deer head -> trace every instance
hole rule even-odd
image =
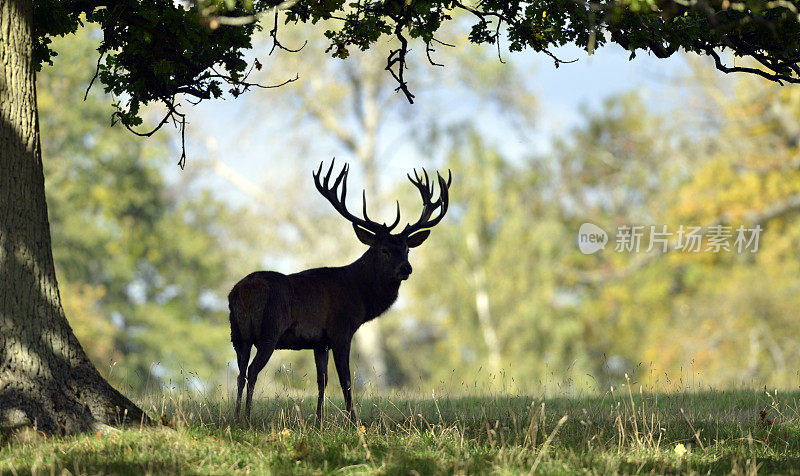
[[[333,206],[338,213],[351,222],[359,240],[370,248],[365,255],[369,258],[378,275],[399,282],[408,278],[413,271],[408,259],[409,249],[421,245],[430,234],[430,229],[439,223],[447,211],[449,200],[448,192],[452,177],[449,171],[447,181],[437,172],[440,194],[437,200],[433,201],[434,188],[424,168],[420,177],[414,169],[414,177],[407,175],[412,184],[419,190],[423,203],[423,208],[419,218],[414,224],[409,224],[399,233],[393,234],[392,230],[397,226],[400,220],[399,200],[395,220],[390,224],[374,222],[368,217],[365,190],[362,195],[363,205],[363,218],[356,217],[348,211],[345,204],[349,167],[346,163],[331,185],[330,181],[334,166],[333,161],[326,175],[322,177],[323,163],[313,175],[316,188]],[[433,216],[438,209],[438,215]]]

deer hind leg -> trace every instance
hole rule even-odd
[[[327,382],[328,376],[327,368],[328,364],[328,352],[327,348],[316,348],[314,351],[315,361],[317,374],[318,394],[318,401],[316,413],[316,417],[317,423],[321,425],[323,416],[324,394]]]
[[[247,367],[249,362],[252,345],[248,343],[247,345],[236,349],[237,353],[237,360],[239,371],[237,382],[238,386],[237,391],[237,398],[234,418],[238,419],[240,411],[242,394],[246,383]]]
[[[352,397],[352,385],[349,362],[350,346],[350,342],[346,342],[333,347],[333,353],[334,361],[345,401],[345,406],[351,423],[356,424],[356,415],[353,404]]]
[[[250,418],[253,393],[257,378],[258,375],[267,363],[276,346],[274,339],[273,341],[262,342],[261,344],[256,344],[257,351],[255,356],[247,371],[247,392],[245,410],[247,419]]]

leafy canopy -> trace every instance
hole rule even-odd
[[[531,49],[549,54],[557,65],[563,62],[550,49],[572,42],[590,52],[611,42],[623,46],[634,56],[639,49],[666,58],[681,49],[711,56],[717,68],[726,72],[745,71],[779,82],[800,83],[800,24],[797,19],[800,0],[765,2],[761,0],[574,0],[514,1],[484,0],[472,4],[454,0],[359,1],[331,0],[296,1],[268,0],[146,0],[64,1],[47,0],[35,2],[35,63],[40,67],[55,54],[49,46],[52,36],[72,33],[85,21],[98,24],[104,33],[99,40],[98,80],[116,99],[114,118],[130,129],[141,125],[140,108],[153,101],[166,105],[168,113],[152,131],[134,133],[149,135],[171,120],[184,125],[176,100],[181,93],[197,101],[223,96],[225,87],[235,97],[256,84],[247,82],[248,71],[262,66],[256,61],[249,66],[243,57],[262,16],[275,14],[270,34],[276,47],[283,47],[277,39],[281,14],[285,22],[317,22],[321,20],[336,20],[325,33],[330,42],[328,50],[335,57],[346,58],[353,49],[366,50],[385,36],[394,39],[394,48],[388,53],[386,68],[410,102],[414,98],[403,76],[412,42],[423,43],[428,60],[435,65],[434,47],[444,45],[435,38],[439,29],[459,12],[467,12],[474,22],[468,39],[477,44],[507,42],[509,50]],[[727,65],[720,53],[729,49],[735,57],[752,59],[757,66]]]

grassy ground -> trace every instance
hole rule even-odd
[[[631,392],[625,387],[601,396],[550,398],[511,396],[412,398],[402,395],[358,399],[362,427],[348,425],[337,400],[328,401],[326,418],[321,430],[313,425],[314,398],[268,399],[256,402],[251,425],[232,422],[232,403],[226,398],[161,397],[143,403],[152,415],[163,415],[170,428],[131,428],[112,435],[87,435],[65,438],[45,438],[33,432],[7,438],[0,448],[0,471],[6,474],[54,473],[89,474],[107,473],[300,474],[376,473],[401,474],[435,474],[534,473],[538,474],[687,473],[800,473],[800,411],[797,392],[778,393],[761,390],[711,391],[657,394]]]

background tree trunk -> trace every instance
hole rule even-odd
[[[32,424],[49,433],[70,433],[96,429],[126,421],[140,422],[147,418],[139,408],[108,384],[89,360],[74,335],[64,315],[56,281],[45,198],[35,87],[35,72],[32,65],[32,0],[1,0],[0,5],[0,67],[3,73],[0,88],[0,429]]]
[[[487,351],[487,368],[490,374],[496,377],[500,375],[501,365],[500,342],[492,319],[490,297],[486,272],[484,265],[485,259],[483,255],[482,245],[477,233],[469,232],[466,237],[467,247],[470,253],[472,283],[474,288],[475,306],[477,317]]]

